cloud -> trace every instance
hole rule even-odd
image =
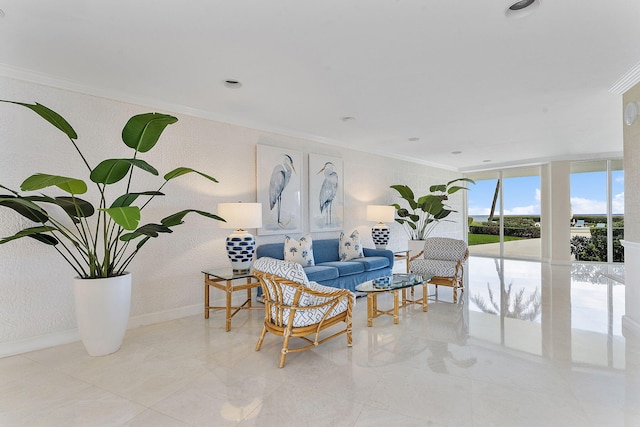
[[[624,214],[624,192],[623,192],[613,196],[612,205],[612,213],[615,214]]]
[[[606,214],[607,210],[606,201],[595,200],[577,197],[572,197],[571,200],[572,211],[574,215],[595,214]]]

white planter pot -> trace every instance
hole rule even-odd
[[[103,356],[116,352],[120,347],[126,331],[130,311],[131,293],[131,275],[127,273],[124,275],[115,277],[95,279],[88,279],[74,278],[74,297],[77,323],[81,338],[87,352],[92,356]]]
[[[413,258],[417,256],[418,254],[424,250],[425,241],[423,240],[409,240],[408,243],[408,248],[410,251],[410,257]]]

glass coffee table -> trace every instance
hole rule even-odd
[[[360,284],[355,287],[356,291],[363,292],[367,294],[367,325],[371,328],[374,317],[375,318],[385,314],[394,317],[394,324],[399,324],[399,308],[407,306],[411,304],[421,304],[424,312],[428,310],[428,303],[427,284],[432,276],[419,275],[409,273],[405,274],[396,274],[375,279]],[[377,303],[377,296],[382,293],[392,293],[394,302],[391,310],[379,310]],[[422,298],[418,299],[414,299],[414,287],[421,284],[423,288]],[[399,297],[399,291],[402,291],[402,304],[400,304]],[[407,295],[407,291],[410,291],[410,296]]]

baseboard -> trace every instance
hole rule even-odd
[[[141,315],[135,316],[130,318],[128,324],[127,329],[132,329],[147,325],[154,324],[186,317],[198,314],[202,314],[204,309],[203,304],[196,304],[187,306],[175,309]]]
[[[73,329],[19,340],[0,343],[0,358],[11,356],[60,345],[75,342],[80,340],[79,331],[75,328]]]
[[[622,318],[622,328],[623,336],[628,337],[632,337],[640,339],[640,324],[625,314]]]
[[[79,341],[80,337],[77,328],[19,340],[0,343],[0,358],[7,357],[47,348]],[[130,317],[128,324],[127,329],[132,329],[147,325],[168,321],[203,313],[203,304],[196,304],[175,309]]]

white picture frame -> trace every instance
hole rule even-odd
[[[283,148],[257,144],[257,201],[262,204],[262,227],[257,230],[259,235],[291,234],[302,232],[302,210],[301,195],[303,167],[302,161],[303,157],[300,151]]]
[[[344,229],[344,185],[343,160],[340,158],[316,154],[309,154],[309,185],[308,202],[310,232],[336,231]]]

